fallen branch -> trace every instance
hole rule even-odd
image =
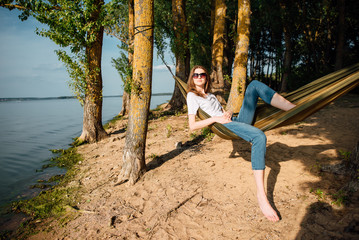
[[[196,193],[186,199],[181,202],[175,207],[170,210],[166,213],[166,222],[167,220],[170,216],[171,216],[172,212],[176,211],[181,207],[187,202],[192,199],[192,198],[198,194],[198,192],[196,192]]]

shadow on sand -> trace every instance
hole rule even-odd
[[[267,182],[267,196],[272,206],[280,216],[280,213],[275,205],[274,194],[275,187],[281,168],[281,162],[287,161],[291,159],[300,159],[308,172],[311,172],[315,159],[310,162],[303,157],[315,149],[315,152],[319,153],[328,149],[337,149],[339,143],[343,140],[334,138],[334,131],[342,131],[349,135],[352,142],[350,147],[354,147],[355,143],[359,140],[359,135],[356,136],[359,129],[359,125],[354,129],[349,129],[335,128],[342,125],[340,117],[331,119],[331,121],[325,121],[320,112],[310,120],[312,126],[306,126],[305,129],[300,129],[300,133],[307,137],[313,137],[313,132],[319,137],[324,137],[331,140],[332,144],[296,146],[292,147],[282,143],[276,142],[267,146],[266,161],[266,168],[269,172]],[[359,239],[359,190],[346,195],[346,203],[339,208],[324,201],[319,200],[307,207],[306,214],[301,223],[301,228],[295,239],[301,240],[320,239],[338,239],[342,240],[347,239]],[[250,162],[250,144],[242,140],[232,140],[233,150],[230,156],[235,158],[239,156]],[[359,95],[345,96],[333,103],[340,108],[346,108],[357,109],[353,118],[358,120],[359,106]],[[326,194],[333,194],[328,191],[339,191],[342,187],[337,187],[338,183],[335,184],[337,189],[325,189],[325,185],[322,181],[327,181],[331,179],[336,179],[333,181],[341,181],[332,173],[318,174],[322,179],[318,182],[311,182],[307,184],[314,189],[318,187],[323,188]],[[289,130],[289,134],[297,135],[298,129]],[[288,153],[282,156],[278,156],[278,152]],[[355,181],[359,181],[357,176]],[[350,119],[350,121],[358,121]],[[355,127],[355,124],[350,125]]]

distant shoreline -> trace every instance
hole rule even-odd
[[[73,96],[61,96],[59,97],[23,97],[5,98],[0,98],[0,102],[17,101],[29,101],[46,100],[53,100],[70,99],[74,99],[77,97]],[[152,96],[165,96],[172,95],[172,93],[153,93]],[[124,95],[111,95],[109,96],[103,96],[104,98],[121,97]]]

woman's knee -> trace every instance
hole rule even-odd
[[[265,147],[267,140],[265,133],[259,130],[253,138],[253,144],[264,144]]]
[[[255,87],[261,84],[262,83],[257,80],[252,80],[248,86],[248,87],[252,86],[250,87]]]

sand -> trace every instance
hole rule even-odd
[[[339,206],[333,203],[334,199],[333,195],[348,181],[348,177],[320,171],[320,165],[337,163],[343,159],[339,151],[352,151],[359,139],[359,95],[348,94],[334,102],[300,123],[267,131],[267,152],[265,181],[268,197],[282,218],[279,222],[272,223],[263,216],[257,205],[255,187],[250,160],[250,145],[244,141],[231,141],[222,139],[216,136],[212,139],[191,138],[191,133],[188,129],[186,114],[166,117],[150,121],[146,151],[147,172],[133,187],[126,183],[119,186],[113,186],[122,164],[122,156],[125,139],[125,121],[119,122],[108,130],[110,137],[100,142],[79,147],[79,151],[85,159],[79,165],[79,173],[70,185],[80,186],[81,199],[74,217],[63,224],[56,220],[39,223],[40,232],[29,239],[234,239],[359,239],[359,208],[358,193],[354,193],[348,204]]]

